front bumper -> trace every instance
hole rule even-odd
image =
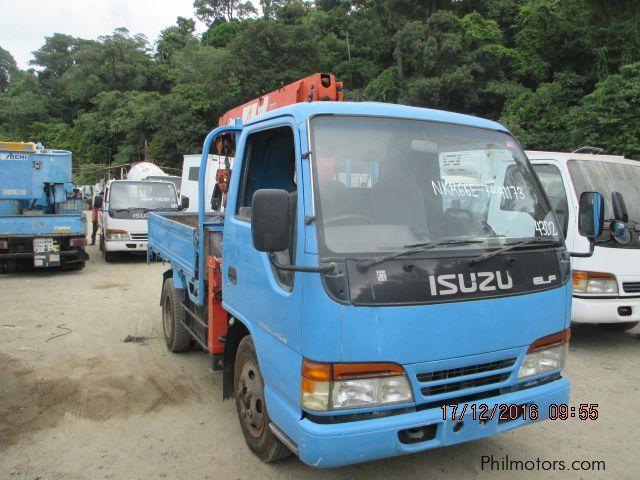
[[[627,298],[623,297],[615,298],[582,298],[574,296],[572,304],[572,322],[577,323],[587,323],[592,324],[609,323],[636,322],[640,321],[640,298]],[[624,312],[626,309],[618,310],[622,307],[628,307],[632,310],[630,315],[620,315],[620,311]]]
[[[147,240],[105,240],[105,250],[108,252],[135,252],[146,253],[147,249]]]
[[[443,419],[443,410],[439,407],[430,409],[376,419],[334,424],[317,424],[305,418],[298,422],[299,431],[297,440],[298,454],[301,460],[314,467],[332,467],[368,461],[399,455],[411,453],[488,437],[498,433],[533,423],[530,419],[519,419],[508,422],[500,423],[497,415],[483,424],[468,413],[463,420],[462,426],[454,427],[459,420]],[[570,384],[568,379],[562,378],[552,382],[520,391],[467,403],[469,413],[473,404],[503,404],[530,405],[535,404],[538,408],[538,421],[548,418],[549,406],[568,403]],[[410,444],[402,443],[399,438],[399,431],[433,424],[437,425],[434,439]]]

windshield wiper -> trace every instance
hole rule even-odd
[[[357,264],[357,268],[361,273],[365,273],[370,267],[401,256],[408,255],[421,251],[435,248],[441,246],[465,245],[469,244],[482,243],[484,240],[458,239],[450,239],[436,242],[425,242],[405,245],[402,250],[368,260],[361,261]]]
[[[116,213],[123,212],[130,212],[136,210],[142,209],[142,207],[126,207],[128,208],[112,209],[112,211]]]
[[[502,253],[521,247],[532,245],[561,245],[557,240],[551,240],[543,238],[535,238],[529,240],[517,242],[507,243],[501,248],[497,250],[485,253],[474,258],[469,262],[469,267],[480,263],[488,259],[501,254]]]

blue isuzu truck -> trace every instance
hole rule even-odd
[[[89,255],[85,252],[87,224],[82,212],[82,195],[75,190],[72,181],[72,154],[63,150],[49,150],[33,143],[13,142],[0,142],[0,271],[13,272],[20,264],[28,264],[38,268],[60,267],[71,269],[82,269]]]
[[[460,114],[388,104],[315,101],[333,97],[320,91],[335,86],[329,77],[305,98],[309,101],[276,108],[213,130],[205,140],[200,171],[199,213],[153,213],[149,215],[149,259],[156,255],[172,264],[164,275],[161,299],[164,336],[169,349],[175,353],[197,345],[211,354],[214,370],[222,372],[223,396],[235,399],[240,425],[249,448],[264,461],[274,461],[294,453],[309,466],[331,467],[415,452],[483,438],[548,418],[550,406],[568,403],[570,381],[562,375],[568,349],[571,300],[570,258],[558,229],[542,228],[557,221],[539,183],[517,141],[498,123]],[[204,213],[207,157],[231,138],[235,138],[234,169],[227,187],[224,211]],[[602,195],[591,191],[583,195],[580,208],[581,234],[593,239],[602,227]],[[455,164],[464,158],[475,158],[476,172],[467,165],[461,177]]]

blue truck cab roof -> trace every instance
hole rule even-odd
[[[344,115],[397,118],[432,121],[462,125],[501,131],[510,133],[507,128],[497,122],[469,115],[439,110],[376,102],[343,102],[321,101],[308,103],[299,103],[279,108],[258,116],[246,122],[247,126],[277,118],[281,116],[290,115],[300,122],[317,115]]]

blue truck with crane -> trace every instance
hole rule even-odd
[[[64,150],[50,150],[30,142],[0,142],[0,271],[13,272],[23,263],[39,268],[61,267],[65,269],[82,269],[88,257],[85,248],[86,244],[87,224],[82,212],[82,195],[72,184],[72,153]]]
[[[204,142],[199,180],[199,212],[150,213],[148,261],[156,256],[172,264],[164,274],[160,303],[165,341],[170,352],[182,352],[196,344],[211,355],[214,370],[222,373],[222,396],[235,399],[238,417],[247,446],[264,461],[273,462],[293,453],[312,467],[335,467],[480,439],[548,418],[551,407],[569,402],[569,380],[562,375],[568,349],[571,300],[570,255],[558,230],[541,227],[557,221],[540,185],[517,141],[498,123],[466,115],[398,105],[342,102],[341,84],[331,75],[317,74],[258,98],[224,116]],[[234,169],[222,186],[225,196],[219,211],[205,212],[207,154],[215,153],[233,137]],[[592,240],[602,228],[603,197],[598,192],[584,192],[580,207],[580,233]],[[455,173],[455,155],[473,151],[487,180],[482,184],[463,181]],[[465,209],[467,196],[481,205]],[[284,102],[273,100],[288,93]]]

